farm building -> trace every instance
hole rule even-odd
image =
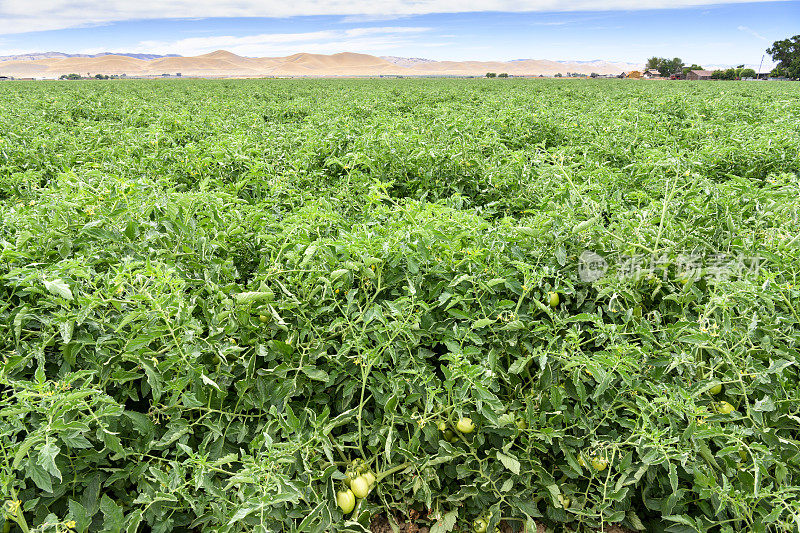
[[[630,72],[626,75],[627,78],[632,79],[640,79],[642,75],[640,71],[635,70]]]
[[[691,70],[686,74],[686,79],[691,80],[704,80],[711,79],[713,72],[708,70]]]
[[[650,78],[661,77],[661,76],[660,72],[656,69],[650,69],[646,71],[645,71],[642,76],[646,78]]]

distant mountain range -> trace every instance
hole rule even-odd
[[[153,77],[167,75],[218,77],[313,76],[335,77],[340,76],[484,76],[487,72],[506,73],[512,76],[549,76],[567,72],[588,74],[613,75],[641,68],[636,64],[600,61],[556,61],[527,59],[512,61],[437,61],[421,58],[409,58],[393,56],[380,57],[354,53],[341,53],[330,55],[300,53],[284,57],[243,57],[223,50],[192,57],[173,55],[164,56],[145,54],[106,53],[90,55],[53,52],[9,56],[0,61],[0,76],[13,77],[53,78],[72,73],[91,76],[98,74]]]
[[[413,66],[418,65],[424,63],[431,63],[436,61],[428,59],[412,57],[384,56],[380,56],[380,58],[397,65],[406,66]]]
[[[39,53],[20,54],[5,56],[0,56],[0,61],[34,61],[43,59],[66,58],[80,57],[85,58],[93,58],[111,55],[116,55],[135,58],[136,59],[148,60],[166,57],[181,57],[176,54],[163,55],[149,54],[125,53],[104,52],[97,54],[71,54],[60,52],[43,52]]]
[[[641,64],[598,60],[587,61],[519,59],[507,61],[440,61],[416,57],[383,56],[349,53],[326,55],[301,53],[285,57],[250,58],[220,50],[212,53],[189,57],[172,54],[168,55],[106,52],[95,54],[74,54],[59,52],[42,52],[0,56],[0,76],[51,78],[70,73],[113,74],[131,76],[156,76],[181,73],[186,76],[229,77],[290,76],[364,76],[387,75],[431,76],[474,76],[492,72],[531,76],[573,73],[611,75],[643,69]],[[766,57],[760,71],[769,72],[776,64]],[[707,70],[726,69],[736,65],[703,65]],[[746,67],[758,70],[759,64],[747,64]]]

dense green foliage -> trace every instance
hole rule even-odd
[[[800,78],[800,33],[790,38],[774,42],[772,46],[766,50],[778,64],[773,71],[773,75],[778,76],[784,76],[795,79]]]
[[[11,531],[315,531],[363,531],[370,514],[416,508],[440,532],[496,525],[502,516],[518,529],[537,520],[584,530],[607,522],[656,531],[796,531],[800,522],[800,403],[798,398],[800,179],[800,88],[794,84],[663,84],[631,81],[401,80],[66,82],[2,84],[0,93],[0,500]],[[345,518],[337,504],[351,460],[362,458],[378,482]],[[578,261],[588,250],[604,258],[609,268],[588,280]]]

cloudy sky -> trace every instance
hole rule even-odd
[[[107,51],[195,55],[223,49],[245,56],[282,56],[298,52],[333,53],[345,51],[445,60],[508,60],[522,58],[565,60],[604,60],[640,62],[651,56],[678,56],[689,62],[704,64],[758,64],[765,49],[774,41],[800,33],[800,1],[618,0],[375,0],[78,0],[0,0],[0,55],[48,51],[95,53]]]

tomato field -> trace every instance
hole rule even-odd
[[[800,519],[800,86],[792,83],[641,82],[622,80],[211,80],[4,83],[0,88],[0,525],[7,532],[126,531],[369,532],[372,518],[413,519],[432,533],[510,530],[597,531],[614,524],[635,531],[798,531]]]

